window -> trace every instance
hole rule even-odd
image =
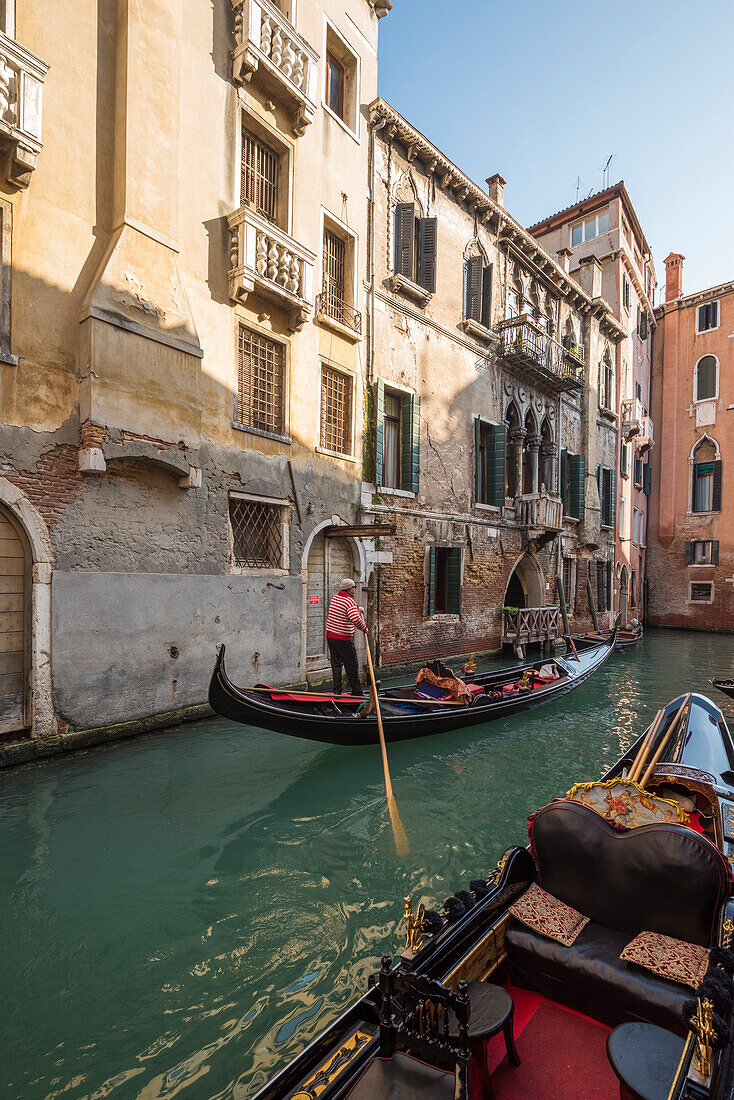
[[[691,565],[716,565],[719,561],[719,544],[718,540],[697,540],[695,541],[686,542],[685,553],[686,564]]]
[[[697,307],[697,317],[696,332],[700,333],[718,328],[718,309],[719,305],[718,301],[713,301]]]
[[[597,478],[601,511],[601,525],[613,528],[616,509],[615,498],[615,470],[599,465],[597,469]]]
[[[614,368],[607,362],[601,362],[599,370],[599,403],[600,409],[610,412],[614,412]]]
[[[507,429],[506,425],[496,425],[487,423],[476,417],[475,422],[475,499],[477,503],[498,507],[504,506],[506,488],[506,449]]]
[[[641,383],[637,381],[635,389],[636,395],[636,399],[641,401],[642,397],[642,390]]]
[[[648,335],[648,311],[640,308],[638,319],[638,335],[641,340],[646,340]]]
[[[644,533],[645,523],[645,512],[640,509],[638,523],[638,542],[641,547],[644,547],[645,543]]]
[[[722,487],[722,462],[715,458],[716,451],[710,440],[704,438],[694,451],[694,461],[692,475],[692,512],[700,512],[721,511]]]
[[[566,608],[570,610],[572,606],[572,557],[564,554],[562,562],[562,576],[565,596]]]
[[[397,203],[395,214],[395,272],[418,284],[430,293],[434,293],[436,288],[437,227],[437,218],[433,217],[427,218],[417,217],[415,203]]]
[[[631,285],[625,274],[622,277],[622,294],[624,307],[628,313],[631,311]]]
[[[265,143],[245,128],[243,132],[241,178],[241,204],[250,206],[265,217],[273,221],[278,219],[278,193],[279,155]]]
[[[694,371],[695,401],[701,401],[716,398],[717,394],[717,359],[712,355],[706,355],[699,360]]]
[[[486,265],[482,257],[471,257],[465,262],[464,271],[464,319],[475,321],[487,328],[491,328],[492,283],[493,265]]]
[[[561,450],[561,491],[564,515],[580,520],[584,519],[585,499],[585,457]]]
[[[232,542],[232,561],[235,566],[258,569],[286,569],[284,529],[288,528],[284,521],[284,505],[275,502],[231,496],[229,500],[229,517]]]
[[[608,207],[595,214],[590,215],[572,225],[571,230],[572,245],[575,246],[609,231],[609,211]]]
[[[628,537],[626,525],[626,502],[624,498],[621,497],[619,507],[619,536],[621,541],[626,541]]]
[[[635,456],[634,461],[634,483],[636,488],[641,489],[643,486],[643,462],[641,456]]]
[[[639,512],[637,508],[633,508],[633,519],[632,540],[635,545],[639,545]]]
[[[279,436],[284,430],[284,346],[241,325],[239,331],[238,388],[235,409],[235,423],[240,426]]]
[[[335,453],[347,455],[351,453],[352,389],[352,377],[322,364],[321,405],[321,420],[320,443],[321,447]]]
[[[340,119],[344,120],[344,108],[345,74],[344,67],[341,63],[332,53],[328,51],[326,63],[327,84],[326,95],[326,100],[329,107]]]
[[[599,612],[606,612],[609,608],[609,570],[608,563],[603,561],[596,561],[596,568],[597,594],[597,607]]]
[[[509,318],[514,317],[519,315],[520,305],[520,297],[518,292],[513,289],[508,290],[507,303],[507,317]]]
[[[622,441],[620,449],[620,473],[622,477],[627,478],[629,475],[629,445]]]
[[[359,128],[359,57],[332,24],[326,19],[325,44],[324,52],[325,62],[325,74],[324,105],[328,112],[338,119],[357,137]]]
[[[462,552],[461,548],[430,547],[428,558],[428,616],[442,614],[460,614],[461,600],[461,578]]]
[[[379,379],[375,386],[375,484],[414,493],[418,491],[420,468],[420,397],[414,394],[400,393],[386,389],[383,381]]]
[[[637,603],[637,574],[635,570],[631,570],[630,579],[630,586],[629,590],[630,600],[630,606],[635,607]]]
[[[714,587],[712,582],[692,582],[689,586],[689,602],[706,603],[712,603]]]

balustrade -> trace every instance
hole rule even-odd
[[[6,180],[18,187],[27,187],[39,153],[42,147],[41,130],[42,90],[48,65],[5,34],[0,31],[0,144],[11,152],[6,169]]]
[[[559,608],[555,607],[535,608],[503,609],[502,643],[512,643],[516,645],[522,645],[538,642],[552,641],[559,636]]]
[[[309,315],[312,302],[313,276],[315,255],[277,227],[250,209],[243,206],[228,218],[230,230],[230,295],[236,301],[243,301],[254,291],[273,300],[290,314],[290,327],[295,331],[302,327]]]
[[[583,369],[577,353],[572,354],[559,342],[527,316],[509,318],[496,327],[501,331],[500,355],[506,365],[522,377],[535,383],[539,382],[556,391],[583,388]]]
[[[523,494],[519,499],[519,516],[521,523],[524,527],[559,531],[563,528],[563,506],[561,500],[548,495],[542,487],[539,494]]]

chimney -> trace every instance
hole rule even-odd
[[[682,272],[683,262],[685,258],[682,254],[671,253],[664,261],[666,269],[666,293],[665,300],[668,302],[680,297],[682,294]]]
[[[568,248],[563,248],[557,251],[558,261],[559,264],[568,275],[570,266],[570,258],[572,255],[572,250]]]
[[[585,257],[579,261],[579,271],[578,282],[581,287],[592,299],[601,297],[602,281],[602,265],[595,255]]]
[[[486,179],[489,196],[495,203],[501,207],[503,206],[503,193],[506,180],[498,173]]]

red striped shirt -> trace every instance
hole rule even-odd
[[[353,597],[346,592],[340,591],[331,600],[328,612],[326,630],[326,636],[343,639],[353,639],[356,627],[366,632],[366,625],[362,618],[357,604]]]

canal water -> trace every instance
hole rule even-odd
[[[526,840],[526,815],[579,780],[595,779],[614,762],[660,705],[687,688],[714,695],[707,678],[734,671],[734,637],[653,630],[638,651],[615,656],[588,684],[550,706],[465,731],[389,747],[393,784],[411,851],[398,859],[385,807],[379,750],[330,748],[216,720],[0,774],[0,1095],[16,1098],[203,1098],[247,1098],[363,990],[381,955],[399,948],[404,894],[439,908],[447,895],[488,873],[507,846]]]

